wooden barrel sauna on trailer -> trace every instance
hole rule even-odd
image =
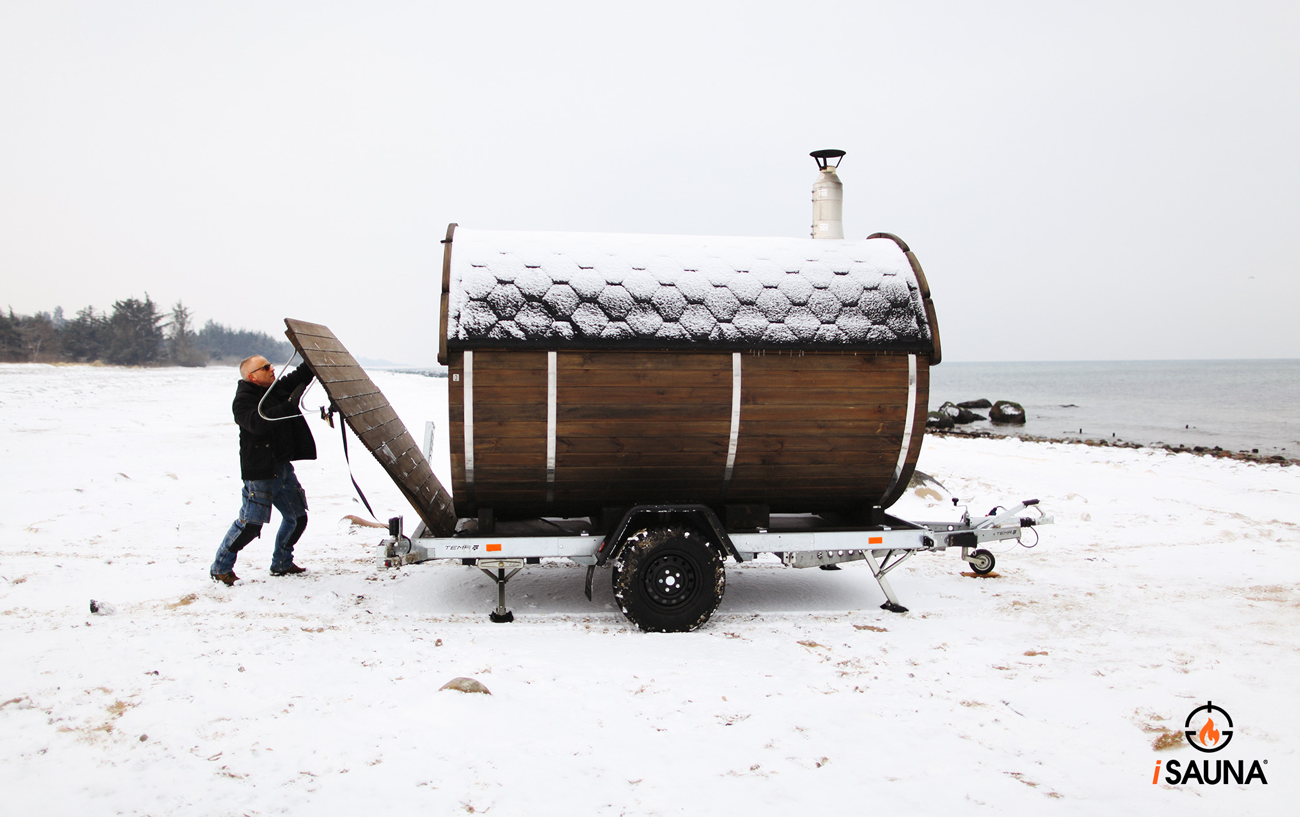
[[[913,523],[887,513],[909,484],[921,449],[928,407],[929,369],[942,358],[937,321],[925,274],[907,244],[887,232],[845,241],[840,216],[841,186],[832,164],[844,151],[816,151],[820,174],[814,188],[813,239],[493,232],[448,227],[444,242],[437,359],[448,368],[450,491],[445,489],[383,395],[327,327],[286,319],[289,339],[314,369],[337,411],[400,486],[422,520],[412,539],[395,516],[377,554],[381,568],[445,558],[481,569],[498,585],[494,621],[513,620],[504,599],[506,582],[524,566],[554,556],[585,565],[588,600],[596,567],[609,567],[616,603],[643,630],[690,631],[706,622],[723,598],[725,558],[743,562],[771,553],[787,566],[829,568],[852,561],[867,562],[892,611],[905,612],[884,575],[917,552],[958,548],[977,574],[991,572],[995,558],[979,544],[1019,538],[1023,528],[1051,521],[1028,500],[980,518]]]
[[[744,514],[834,512],[854,521],[868,521],[873,508],[888,508],[906,487],[920,450],[927,408],[929,368],[938,356],[938,332],[924,274],[904,243],[886,235],[858,241],[591,234],[514,233],[462,230],[450,226],[445,244],[439,361],[450,367],[452,494],[460,517],[599,516],[603,510],[647,503],[698,502],[726,517],[728,506],[745,506]]]

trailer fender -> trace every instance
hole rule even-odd
[[[709,540],[724,558],[729,555],[739,562],[743,560],[717,515],[710,507],[700,504],[656,504],[634,506],[624,513],[621,519],[606,535],[597,553],[597,565],[603,566],[612,559],[616,558],[625,546],[629,535],[644,528],[683,525],[693,528]]]

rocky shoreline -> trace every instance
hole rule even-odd
[[[927,428],[926,434],[945,437],[949,436],[994,439],[1012,438],[1033,442],[1078,444],[1099,447],[1135,449],[1146,448],[1161,450],[1171,453],[1186,453],[1209,457],[1230,459],[1260,464],[1275,464],[1283,466],[1300,465],[1300,459],[1241,451],[1235,452],[1218,447],[1171,445],[1162,443],[1142,444],[1118,440],[1096,439],[1085,439],[1042,436],[1022,433],[1006,434],[982,430],[971,430],[956,427],[949,429]]]

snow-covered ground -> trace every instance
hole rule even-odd
[[[594,604],[582,596],[583,567],[559,563],[526,569],[508,587],[515,624],[490,624],[495,588],[471,567],[427,564],[379,573],[372,555],[382,532],[342,520],[364,512],[353,496],[336,431],[312,419],[321,458],[298,469],[311,501],[311,524],[297,550],[304,577],[270,577],[268,535],[243,551],[233,589],[207,578],[214,549],[238,510],[237,435],[229,417],[234,370],[122,369],[0,365],[0,496],[0,811],[6,814],[232,814],[489,813],[498,815],[888,813],[1292,813],[1300,729],[1300,470],[1165,453],[997,440],[927,439],[920,466],[981,513],[1006,501],[1038,496],[1057,521],[1035,549],[1000,548],[996,579],[967,578],[955,553],[921,554],[890,576],[910,614],[880,611],[882,595],[861,562],[837,572],[785,569],[771,561],[728,567],[727,595],[711,623],[696,633],[647,635],[634,630],[613,607],[607,573],[598,573]],[[434,465],[446,477],[444,381],[382,372],[374,375],[418,440],[426,418],[437,421],[444,454]],[[1156,760],[1265,759],[1268,785],[1152,785]],[[1232,746],[1213,757],[1183,747],[1157,753],[1152,742],[1209,699],[1232,714]],[[363,448],[352,446],[354,470],[381,518],[414,514]],[[491,696],[437,690],[457,675],[480,679]],[[115,614],[90,615],[90,599],[110,602]]]

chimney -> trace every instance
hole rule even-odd
[[[819,174],[812,188],[813,218],[811,229],[811,237],[815,239],[844,239],[842,214],[843,188],[836,172],[839,163],[846,152],[842,150],[826,149],[813,151],[810,155],[818,162]],[[828,164],[832,160],[836,161],[834,165]]]

